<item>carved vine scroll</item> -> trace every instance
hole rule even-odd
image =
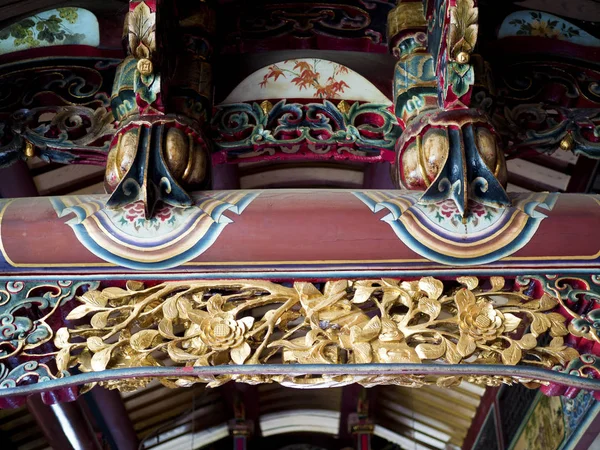
[[[490,288],[482,289],[476,277],[461,277],[451,288],[431,276],[414,281],[378,280],[349,281],[339,280],[319,285],[303,282],[286,285],[262,281],[207,281],[169,282],[147,287],[139,282],[129,282],[126,289],[114,287],[90,291],[79,297],[81,304],[69,313],[66,320],[81,321],[81,325],[62,328],[56,332],[55,345],[60,349],[56,357],[58,369],[64,371],[76,366],[81,372],[96,372],[112,369],[139,367],[190,367],[231,365],[288,364],[298,365],[323,364],[407,363],[528,365],[549,368],[562,366],[579,357],[578,351],[566,345],[564,338],[568,333],[564,316],[555,311],[559,301],[547,294],[537,298],[526,293],[524,288],[505,290],[505,279],[492,276]],[[233,379],[253,383],[280,381],[298,386],[326,384],[323,377],[307,377],[227,374],[207,379],[193,377],[163,378],[162,383],[174,387],[203,381],[215,386]],[[366,385],[390,382],[418,386],[435,382],[443,387],[459,383],[464,377],[446,376],[434,378],[421,376],[395,377],[362,377],[354,380]],[[109,386],[127,390],[146,384],[147,379],[103,382]],[[486,384],[515,381],[509,377],[471,376],[469,380]]]

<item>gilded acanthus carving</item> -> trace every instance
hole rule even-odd
[[[148,287],[139,282],[129,282],[126,289],[114,287],[90,291],[79,297],[81,304],[71,311],[66,320],[79,321],[80,325],[62,328],[56,333],[55,344],[60,350],[56,359],[60,371],[75,366],[84,373],[110,369],[138,367],[249,365],[283,363],[298,365],[299,374],[303,364],[421,363],[530,365],[549,368],[566,364],[580,355],[565,343],[563,337],[568,334],[564,316],[554,311],[559,301],[547,294],[535,299],[525,293],[525,289],[505,290],[505,279],[492,276],[490,288],[482,289],[476,277],[462,277],[454,287],[430,276],[416,281],[374,280],[329,282],[319,287],[313,283],[298,282],[291,286],[262,281],[206,281],[170,282]],[[209,380],[191,377],[179,380],[162,380],[169,386],[203,381],[217,385],[232,379],[253,383],[276,381],[293,383],[293,377],[238,374],[214,376]],[[421,385],[436,381],[430,377],[389,375],[358,378],[354,380],[367,385],[388,382]],[[107,382],[109,386],[130,389],[146,381]],[[473,376],[469,378],[484,383],[510,382],[515,380]],[[460,376],[438,378],[438,384],[445,386],[460,382]],[[326,383],[320,378],[297,380],[296,385]],[[546,344],[542,338],[547,335],[552,339]]]
[[[469,60],[469,56],[474,49],[477,40],[478,28],[478,9],[475,5],[474,0],[457,0],[455,6],[450,8],[450,22],[447,45],[449,54],[452,59],[461,64],[466,64]]]

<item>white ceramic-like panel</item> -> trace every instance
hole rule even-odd
[[[5,28],[0,31],[0,55],[28,49],[61,45],[85,45],[97,47],[100,43],[99,26],[97,19],[93,13],[84,9],[73,7],[65,7],[45,11],[19,21]]]
[[[277,99],[341,99],[390,105],[391,101],[367,79],[345,66],[327,60],[306,58],[289,60],[270,65],[255,72],[242,81],[230,94],[222,104],[228,104]]]
[[[512,36],[533,36],[550,38],[568,41],[581,45],[592,46],[596,47],[600,46],[600,40],[578,27],[556,16],[544,12],[524,10],[513,13],[506,17],[499,30],[498,37],[501,38]]]

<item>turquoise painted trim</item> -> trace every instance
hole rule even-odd
[[[600,390],[600,379],[584,378],[570,375],[552,370],[523,366],[486,365],[468,364],[451,365],[443,364],[406,364],[347,364],[335,365],[319,364],[231,365],[196,367],[147,367],[116,369],[66,376],[62,378],[44,381],[30,385],[0,389],[0,397],[20,396],[94,382],[146,377],[188,377],[193,376],[204,377],[224,375],[288,375],[292,376],[313,375],[389,376],[400,375],[421,375],[442,376],[479,375],[513,376],[551,382],[581,389]]]

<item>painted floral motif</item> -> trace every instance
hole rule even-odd
[[[595,403],[595,400],[592,392],[582,390],[575,398],[562,397],[563,407],[563,413],[565,417],[565,423],[568,429],[568,435],[571,435],[577,428],[581,421],[589,410]]]
[[[182,209],[163,204],[156,212],[154,216],[150,219],[145,219],[144,205],[142,201],[138,201],[127,205],[122,209],[122,213],[116,219],[121,226],[128,227],[132,227],[137,231],[144,229],[148,230],[150,229],[159,230],[163,224],[174,225],[178,216],[181,216]]]
[[[539,399],[516,443],[513,447],[514,450],[555,450],[560,447],[565,435],[565,431],[561,397],[547,397],[542,395],[538,397]]]
[[[7,40],[11,35],[14,39],[13,45],[16,47],[21,46],[26,46],[31,48],[39,46],[41,40],[51,44],[59,43],[62,44],[78,44],[86,35],[79,33],[71,33],[68,28],[64,25],[64,21],[74,25],[78,18],[78,9],[71,7],[57,8],[58,15],[52,14],[48,17],[37,15],[27,18],[0,31],[0,40]]]
[[[306,60],[296,60],[290,61],[295,64],[292,70],[283,68],[276,64],[270,66],[267,73],[259,84],[261,88],[265,88],[270,82],[271,77],[275,83],[280,77],[288,79],[287,75],[291,77],[291,83],[295,84],[301,92],[304,88],[308,91],[314,89],[314,98],[339,98],[339,94],[344,93],[345,89],[351,87],[341,77],[349,72],[347,67],[333,63],[333,74],[327,78],[325,82],[322,81],[321,74],[318,70],[318,65],[321,61],[316,59],[311,63]]]
[[[439,223],[449,223],[455,228],[464,227],[463,217],[455,204],[452,200],[447,200],[438,204],[434,204],[428,205],[428,210]],[[464,218],[469,225],[476,227],[481,224],[489,223],[493,223],[496,216],[500,214],[500,210],[496,208],[485,206],[476,202],[470,202],[469,207],[470,214]]]
[[[129,204],[119,209],[106,209],[106,197],[93,195],[87,196],[53,197],[51,201],[59,217],[74,215],[67,223],[73,230],[78,240],[92,253],[108,262],[137,270],[158,270],[178,266],[193,259],[207,250],[214,244],[224,229],[236,221],[227,214],[241,214],[248,205],[258,196],[259,192],[228,191],[217,193],[199,193],[192,196],[193,206],[185,208],[169,206],[159,204],[152,219],[145,220],[143,203],[139,202]]]
[[[559,39],[570,38],[574,36],[580,36],[580,30],[577,28],[565,22],[559,23],[558,19],[554,20],[550,17],[545,17],[539,12],[534,12],[532,11],[528,13],[532,20],[516,18],[508,22],[511,25],[519,26],[516,35],[530,36],[534,36]]]

